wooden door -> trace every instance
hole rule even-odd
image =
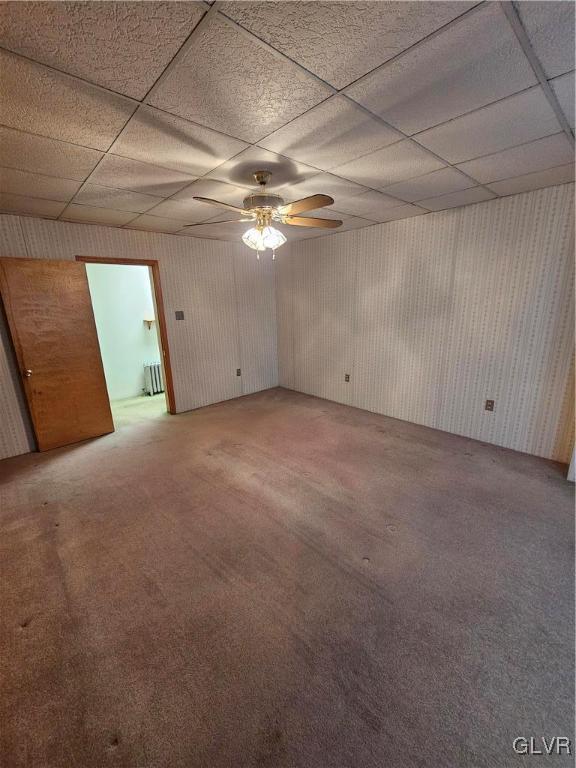
[[[38,449],[42,451],[109,433],[114,429],[84,263],[68,261],[10,258],[0,258],[0,289],[37,441]]]

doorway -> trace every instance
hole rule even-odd
[[[93,257],[76,257],[86,263],[86,271],[108,394],[115,428],[120,429],[140,422],[163,417],[167,412],[175,413],[174,400],[158,266],[157,261],[122,260]]]

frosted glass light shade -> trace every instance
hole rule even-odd
[[[280,231],[270,226],[268,226],[263,229],[262,236],[264,246],[273,250],[286,243],[287,239]]]
[[[252,249],[259,251],[263,251],[268,248],[273,250],[284,244],[287,240],[285,236],[278,230],[270,226],[266,226],[261,232],[256,228],[249,229],[242,237],[243,242]]]
[[[253,249],[258,251],[265,250],[262,233],[256,228],[251,228],[246,231],[242,237],[243,242],[248,246]]]

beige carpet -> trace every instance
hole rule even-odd
[[[180,415],[137,420],[107,437],[40,455],[28,455],[0,462],[0,665],[0,764],[9,768],[473,768],[573,765],[572,758],[519,757],[511,749],[515,736],[573,736],[573,490],[558,464],[279,389]]]

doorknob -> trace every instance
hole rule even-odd
[[[27,378],[31,376],[32,374],[32,370],[28,369],[25,369],[23,373],[23,376]]]

